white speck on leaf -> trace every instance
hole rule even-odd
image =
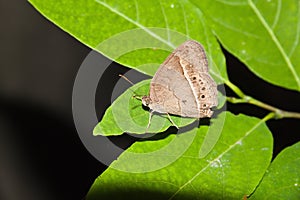
[[[215,161],[211,163],[211,167],[216,168],[222,167],[222,165],[220,161],[221,160],[215,160]]]
[[[263,151],[266,151],[270,149],[267,147],[265,147],[260,149]]]

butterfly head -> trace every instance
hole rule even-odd
[[[149,96],[143,96],[142,99],[142,103],[145,107],[146,105],[148,108],[151,103],[152,102]]]

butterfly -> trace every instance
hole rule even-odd
[[[188,40],[175,49],[166,59],[161,65],[155,74],[150,84],[149,96],[142,96],[142,104],[150,109],[151,113],[154,112],[168,114],[169,120],[178,128],[170,118],[169,114],[177,115],[182,117],[199,118],[211,117],[213,114],[212,108],[218,105],[217,93],[217,84],[209,74],[208,61],[204,49],[201,44],[193,40]]]

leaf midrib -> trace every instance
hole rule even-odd
[[[292,63],[282,46],[275,34],[274,32],[268,24],[255,5],[252,0],[248,0],[249,5],[252,9],[270,36],[272,40],[275,44],[282,56],[291,72],[298,86],[298,90],[300,90],[300,78],[299,78],[295,69]]]

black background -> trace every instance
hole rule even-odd
[[[97,176],[102,173],[105,167],[88,153],[78,137],[72,118],[72,89],[74,80],[81,63],[91,50],[82,44],[44,18],[27,2],[2,0],[0,10],[1,30],[0,34],[1,44],[0,97],[0,199],[8,200],[23,199],[82,199]],[[280,88],[269,84],[258,78],[234,57],[225,52],[230,80],[239,87],[247,94],[265,102],[280,108],[300,112],[300,97],[299,93]],[[282,119],[280,120],[271,120],[267,123],[274,136],[274,152],[275,156],[282,149],[300,140],[299,127],[300,120],[292,119]],[[102,114],[110,102],[111,91],[118,78],[118,74],[126,72],[126,69],[114,63],[106,73],[106,83],[107,91],[96,98],[102,99],[98,109]],[[252,116],[263,117],[269,112],[251,105],[234,105],[228,104],[228,109],[234,113],[245,113]],[[130,140],[122,145],[129,145]],[[228,89],[227,94],[232,94]]]

